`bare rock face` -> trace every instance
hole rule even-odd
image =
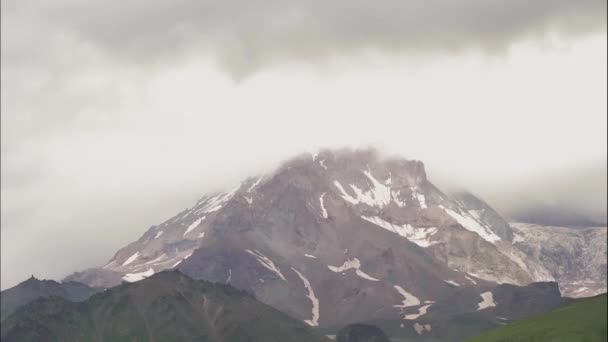
[[[527,255],[529,259],[536,259],[546,267],[559,283],[562,294],[569,297],[587,297],[606,292],[607,282],[607,246],[606,242],[607,236],[607,227],[574,228],[546,226],[524,223],[511,223],[514,230],[514,244]]]
[[[123,281],[137,281],[163,270],[176,268],[197,279],[227,283],[255,294],[256,298],[312,325],[337,325],[375,319],[402,319],[412,325],[419,318],[433,311],[433,305],[456,294],[463,286],[470,289],[470,305],[462,308],[475,311],[480,294],[491,291],[500,283],[523,285],[538,281],[552,281],[554,276],[535,258],[530,258],[512,243],[514,235],[510,225],[485,203],[473,197],[451,197],[440,191],[427,179],[423,164],[419,161],[383,157],[374,150],[327,150],[311,155],[301,155],[285,163],[273,172],[246,180],[225,192],[204,196],[192,207],[144,233],[140,239],[119,250],[104,267],[71,276],[72,280],[103,282],[108,287]]]

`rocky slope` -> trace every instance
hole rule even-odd
[[[122,285],[95,295],[82,303],[74,303],[55,297],[38,300],[20,309],[2,324],[2,341],[199,341],[219,342],[232,341],[270,342],[274,341],[315,342],[326,341],[325,337],[311,330],[307,325],[255,300],[252,296],[227,285],[196,281],[176,271],[161,272],[140,282]]]
[[[373,320],[366,323],[379,327],[394,340],[417,341],[462,341],[486,331],[543,313],[550,311],[571,301],[571,299],[560,297],[558,286],[553,281],[544,283],[534,283],[523,287],[505,284],[496,287],[491,291],[478,294],[475,288],[461,286],[453,295],[434,304],[429,313],[413,321],[407,321],[396,319]],[[341,327],[327,327],[322,330],[329,335],[338,332]]]
[[[574,228],[546,226],[524,223],[511,223],[514,233],[514,245],[525,253],[529,259],[534,259],[543,264],[551,273],[559,283],[562,294],[571,297],[588,297],[606,292],[607,282],[607,227]]]
[[[67,282],[61,283],[51,280],[39,280],[33,277],[13,287],[1,292],[0,296],[1,316],[1,320],[5,319],[16,310],[20,307],[40,298],[54,297],[60,297],[68,301],[77,302],[83,301],[98,291],[83,284],[75,282]]]
[[[192,207],[144,233],[141,238],[118,251],[104,267],[74,274],[68,278],[96,286],[112,287],[123,281],[137,281],[163,270],[176,268],[195,278],[226,283],[255,294],[256,298],[312,325],[336,325],[374,319],[400,319],[409,324],[434,311],[441,301],[452,296],[463,288],[470,288],[469,303],[460,307],[476,311],[480,296],[490,301],[491,292],[501,283],[525,285],[537,281],[553,281],[551,273],[535,259],[531,259],[512,243],[514,235],[509,224],[486,204],[470,195],[449,196],[437,189],[427,178],[422,162],[380,156],[375,150],[338,150],[298,156],[269,174],[245,180],[228,191],[203,197]]]

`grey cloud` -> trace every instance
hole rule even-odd
[[[389,52],[416,53],[436,53],[465,48],[480,48],[487,51],[506,49],[513,40],[522,36],[540,34],[549,30],[571,33],[585,32],[606,28],[606,0],[600,0],[511,0],[472,0],[460,1],[438,0],[383,0],[379,1],[347,0],[326,1],[320,0],[285,1],[270,0],[238,1],[188,1],[129,0],[120,2],[67,0],[49,1],[26,0],[22,2],[11,2],[2,6],[9,9],[3,17],[25,12],[40,24],[62,30],[62,34],[72,35],[83,42],[91,43],[109,56],[133,63],[159,63],[201,52],[213,57],[235,76],[241,76],[279,61],[315,62],[334,55],[346,54],[367,49],[378,49]],[[23,53],[15,52],[15,63]]]
[[[13,284],[33,272],[37,275],[59,277],[77,269],[102,263],[113,251],[141,233],[148,225],[155,224],[191,204],[199,195],[266,168],[313,142],[328,145],[347,145],[390,140],[400,153],[422,153],[424,146],[411,139],[395,139],[401,132],[393,127],[386,136],[367,135],[367,123],[349,116],[351,107],[329,106],[320,96],[306,119],[292,105],[268,106],[277,99],[274,92],[253,93],[266,98],[249,108],[232,107],[216,113],[224,104],[205,105],[194,101],[192,93],[187,97],[202,113],[192,118],[171,107],[153,112],[146,104],[147,87],[189,59],[212,58],[236,79],[285,62],[316,64],[334,56],[348,56],[369,50],[393,54],[445,54],[467,48],[478,48],[492,52],[504,50],[517,38],[541,35],[551,29],[568,35],[605,29],[606,1],[524,0],[439,1],[435,0],[237,1],[81,0],[1,0],[1,71],[2,263],[2,288]],[[424,115],[404,117],[402,121],[420,128],[419,139],[436,122],[450,116],[437,111],[427,121]],[[388,105],[377,107],[388,97],[381,97],[364,108],[386,112],[374,115],[381,122],[394,122],[398,114]],[[151,96],[183,99],[164,88],[150,91]],[[453,133],[454,144],[464,149],[472,146]],[[593,112],[581,119],[586,127],[597,118]],[[225,100],[248,100],[235,90]],[[450,169],[451,160],[447,160],[432,169]],[[233,122],[252,128],[233,132]],[[305,135],[305,129],[322,131],[316,136]],[[437,159],[449,152],[426,152]],[[308,101],[307,94],[298,94],[295,101]],[[362,94],[339,97],[342,103]],[[292,133],[294,123],[307,127]],[[180,91],[191,87],[174,81]],[[301,88],[293,87],[285,93],[297,93]],[[306,121],[323,122],[320,128]]]

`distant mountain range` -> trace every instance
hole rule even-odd
[[[157,274],[137,283],[121,285],[95,295],[81,303],[75,303],[56,297],[39,299],[23,307],[2,323],[2,341],[188,341],[201,341],[218,342],[231,341],[270,342],[274,341],[315,342],[327,341],[325,337],[315,332],[304,323],[289,317],[275,309],[259,302],[250,295],[226,285],[193,280],[176,271],[168,271]]]
[[[5,319],[17,309],[39,298],[59,297],[69,301],[76,302],[83,301],[98,291],[84,284],[76,282],[67,282],[61,283],[51,280],[39,280],[33,277],[21,283],[14,287],[1,292],[0,296],[1,316],[1,320]]]
[[[383,156],[373,149],[363,150],[328,150],[298,156],[266,174],[247,179],[227,191],[203,196],[197,203],[166,221],[147,230],[140,238],[121,249],[103,266],[71,274],[65,281],[81,282],[92,288],[123,288],[122,283],[138,282],[166,270],[177,270],[194,279],[227,284],[253,295],[257,299],[330,335],[335,335],[342,326],[358,322],[370,322],[379,326],[390,335],[416,339],[441,338],[455,334],[464,338],[508,322],[552,309],[564,303],[563,296],[587,296],[606,291],[606,227],[576,229],[509,223],[485,201],[466,191],[447,195],[428,181],[423,162]]]

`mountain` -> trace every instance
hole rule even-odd
[[[605,294],[591,298],[579,299],[574,302],[547,313],[542,314],[530,319],[516,322],[512,324],[483,334],[468,341],[473,342],[541,341],[570,342],[602,342],[607,340],[608,336],[607,331],[607,298]]]
[[[415,320],[391,319],[372,320],[364,323],[378,327],[382,330],[392,339],[396,341],[462,341],[486,331],[541,313],[547,312],[568,303],[571,299],[560,297],[558,285],[552,281],[543,283],[535,283],[525,286],[516,286],[508,284],[502,284],[491,291],[479,295],[474,288],[461,286],[456,293],[433,304],[433,310]],[[341,327],[326,327],[321,330],[328,335],[334,335]]]
[[[2,324],[2,341],[194,341],[222,342],[227,341],[269,341],[319,342],[327,339],[313,331],[307,325],[255,300],[251,295],[227,285],[193,280],[177,271],[166,271],[154,275],[140,282],[121,285],[95,295],[81,303],[69,302],[59,297],[43,298],[24,306]]]
[[[607,292],[607,227],[572,228],[566,227],[545,226],[523,223],[511,223],[515,236],[513,241],[516,247],[525,253],[529,259],[533,259],[543,264],[551,273],[559,283],[562,294],[571,297],[587,297]]]
[[[67,282],[61,283],[51,280],[39,280],[33,277],[13,287],[3,291],[0,294],[1,318],[2,322],[5,319],[17,309],[39,298],[43,298],[55,296],[60,297],[68,301],[77,302],[83,301],[93,294],[97,292],[97,290],[78,282]]]
[[[492,294],[503,283],[522,285],[555,280],[550,271],[535,258],[530,258],[512,242],[515,236],[511,226],[486,203],[470,194],[446,195],[429,181],[422,162],[384,156],[373,149],[365,150],[327,150],[295,157],[268,174],[247,179],[228,191],[204,196],[196,204],[164,222],[147,230],[139,239],[119,250],[105,266],[73,274],[65,279],[83,282],[92,286],[113,287],[124,281],[135,282],[167,269],[178,269],[192,278],[225,283],[254,294],[261,301],[313,326],[336,326],[371,320],[399,320],[409,325],[439,309],[443,301],[465,292],[458,307],[461,313],[477,312],[479,303],[501,306],[506,303],[492,301]]]
[[[377,327],[372,325],[360,324],[353,324],[345,327],[341,329],[338,333],[336,337],[336,342],[390,342],[389,338],[386,335],[382,330]]]

